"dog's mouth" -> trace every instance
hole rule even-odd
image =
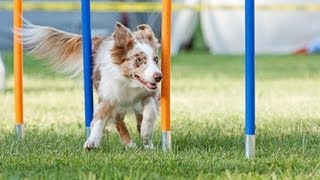
[[[148,82],[141,77],[137,75],[134,75],[134,78],[140,82],[145,88],[152,90],[156,90],[157,88],[157,83],[154,83]]]

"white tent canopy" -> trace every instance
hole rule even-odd
[[[315,39],[320,38],[320,11],[310,11],[307,9],[296,9],[286,10],[279,8],[279,5],[299,5],[316,4],[320,5],[319,0],[256,0],[256,12],[255,16],[256,28],[256,52],[262,54],[287,54],[292,52]],[[205,42],[212,53],[219,54],[242,54],[244,51],[244,10],[235,8],[233,9],[217,9],[207,10],[200,12],[200,16],[201,26]],[[198,20],[197,13],[191,10],[177,11],[173,17],[172,44],[172,53],[175,54],[181,45],[191,38]],[[191,4],[203,3],[205,5],[227,5],[244,6],[244,0],[184,0],[184,3]],[[275,9],[262,9],[257,7],[264,5],[275,7]]]

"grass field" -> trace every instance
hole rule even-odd
[[[212,56],[204,52],[192,53],[183,53],[172,59],[172,119],[173,153],[165,154],[161,152],[159,122],[154,137],[154,142],[157,146],[157,150],[151,151],[140,149],[127,151],[122,145],[117,134],[111,130],[104,136],[101,148],[86,153],[82,148],[84,141],[82,80],[66,78],[53,72],[31,57],[25,57],[25,74],[24,78],[25,92],[24,100],[26,128],[26,138],[18,142],[14,136],[13,103],[13,85],[11,53],[4,54],[8,68],[8,89],[0,94],[0,179],[15,179],[19,178],[36,179],[267,179],[320,179],[320,56],[257,56],[257,140],[256,159],[248,160],[244,158],[243,113],[244,109],[243,56]],[[128,116],[127,121],[135,140],[139,143],[133,116]]]

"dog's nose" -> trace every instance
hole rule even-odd
[[[153,77],[156,82],[160,82],[162,79],[162,74],[160,73],[155,73],[153,76]]]

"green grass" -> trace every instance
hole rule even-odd
[[[13,83],[11,57],[10,53],[4,54],[8,70],[8,90],[0,93],[1,110],[0,117],[0,179],[16,179],[20,178],[35,179],[276,179],[320,179],[320,56],[257,56],[257,131],[256,158],[251,161],[244,158],[243,118],[244,104],[243,56],[213,56],[200,51],[191,53],[183,53],[172,59],[172,121],[173,151],[170,155],[161,152],[159,122],[153,139],[158,148],[154,152],[141,149],[127,151],[122,145],[115,131],[111,130],[104,136],[101,147],[95,151],[86,152],[81,148],[84,142],[82,84],[81,79],[72,79],[56,74],[31,57],[25,57],[25,74],[24,79],[25,91],[24,102],[25,106],[26,136],[22,141],[17,141],[14,134],[13,107]],[[133,117],[129,116],[127,121],[135,140],[139,142]]]

